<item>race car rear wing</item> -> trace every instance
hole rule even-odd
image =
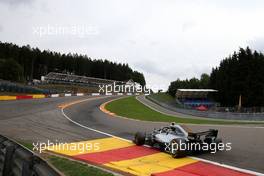
[[[188,132],[188,137],[194,138],[196,139],[202,137],[200,136],[210,137],[214,137],[216,138],[218,134],[218,130],[214,129],[209,129],[211,130],[200,132],[195,133],[191,132]]]

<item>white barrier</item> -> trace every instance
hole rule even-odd
[[[132,95],[132,93],[126,93],[126,95]]]
[[[59,97],[59,94],[51,94],[51,97]]]
[[[117,95],[123,95],[123,93],[117,93]]]
[[[106,93],[105,95],[110,96],[108,95],[112,95],[112,93]]]
[[[78,93],[75,95],[80,96],[84,96],[84,93]]]
[[[95,96],[97,96],[101,94],[99,93],[93,93],[90,95]]]
[[[65,98],[66,97],[72,96],[72,94],[65,94]]]

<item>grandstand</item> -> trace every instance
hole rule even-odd
[[[218,104],[217,103],[208,99],[208,94],[218,92],[217,90],[209,89],[177,89],[176,96],[177,101],[185,107],[189,107],[194,108],[200,110],[206,110],[209,108],[214,107]]]
[[[98,87],[98,85],[105,84],[113,84],[115,81],[116,83],[117,84],[125,84],[125,82],[121,81],[112,80],[108,79],[96,78],[92,77],[80,76],[71,74],[67,74],[51,72],[46,75],[47,76],[42,76],[41,80],[42,80],[43,83],[58,84],[65,84],[76,85],[94,87]]]

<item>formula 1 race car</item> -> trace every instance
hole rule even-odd
[[[211,129],[207,131],[199,132],[195,133],[191,132],[184,127],[180,125],[176,125],[175,123],[171,123],[171,125],[163,127],[159,129],[154,129],[154,131],[148,134],[146,133],[138,132],[135,134],[134,143],[137,145],[148,145],[154,147],[171,154],[175,158],[179,158],[187,156],[185,155],[190,155],[194,153],[199,153],[205,151],[212,151],[212,146],[216,147],[219,143],[223,143],[221,139],[217,138],[218,130],[214,129]]]

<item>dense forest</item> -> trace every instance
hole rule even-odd
[[[145,79],[143,74],[137,71],[133,71],[128,64],[124,64],[112,62],[107,60],[98,59],[92,59],[86,55],[72,54],[63,54],[47,50],[42,51],[37,48],[31,48],[29,45],[20,47],[14,44],[10,43],[4,43],[0,42],[0,78],[2,79],[21,82],[30,81],[33,79],[40,79],[41,76],[45,75],[50,72],[71,73],[78,75],[100,78],[125,81],[124,80],[132,79],[136,82],[140,83],[141,85],[145,85]]]
[[[178,79],[175,81],[171,82],[169,87],[168,90],[169,94],[173,96],[175,96],[177,89],[201,89],[208,88],[209,84],[209,82],[210,78],[208,74],[205,73],[201,75],[200,79],[194,78],[182,80]]]
[[[264,56],[262,52],[252,51],[248,46],[246,49],[240,48],[238,52],[234,52],[233,54],[221,61],[220,65],[217,67],[212,69],[208,82],[205,84],[206,81],[199,80],[194,78],[190,80],[185,80],[181,81],[179,80],[172,82],[169,87],[169,93],[174,96],[177,88],[210,88],[218,90],[219,92],[215,94],[215,100],[221,103],[222,106],[234,106],[238,104],[238,100],[240,95],[242,96],[242,105],[246,107],[260,106],[264,106]]]

